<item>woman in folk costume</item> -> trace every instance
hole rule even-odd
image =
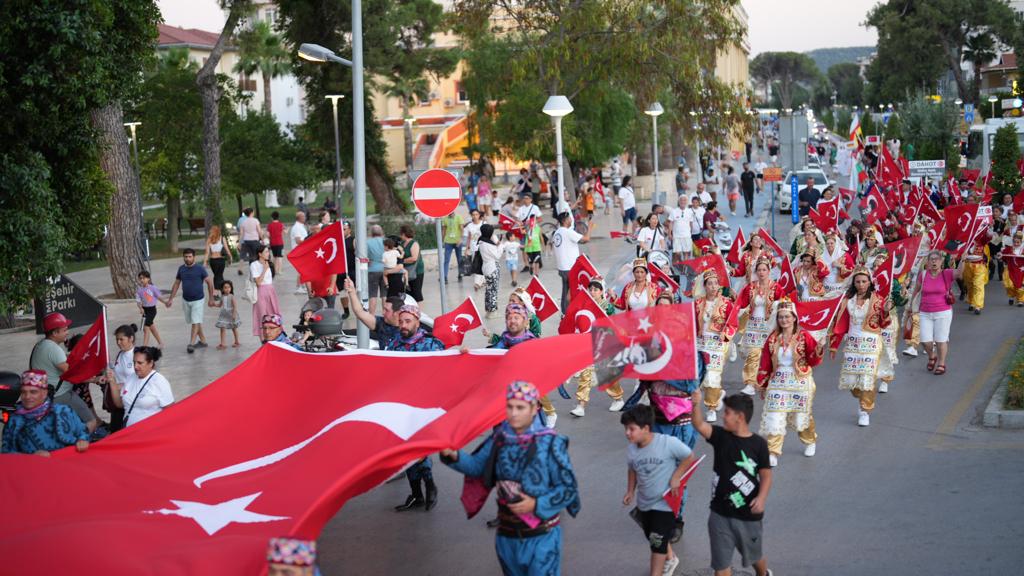
[[[1024,307],[1024,282],[1014,284],[1014,278],[1015,274],[1011,273],[1011,267],[1020,270],[1024,265],[1024,229],[1019,228],[1012,234],[1012,239],[1010,244],[1004,243],[1004,247],[1000,256],[1005,263],[1007,269],[1004,271],[1003,282],[1008,297],[1008,301],[1011,306],[1015,304],[1019,307]],[[1015,262],[1009,262],[1008,259],[1014,256],[1018,257]],[[1017,279],[1022,279],[1018,274]]]
[[[867,268],[870,272],[874,272],[877,267],[888,257],[888,253],[883,244],[883,238],[880,232],[876,226],[868,226],[864,232],[864,236],[857,260],[858,266]]]
[[[824,239],[819,230],[814,226],[812,221],[808,221],[811,226],[807,226],[803,234],[795,239],[791,246],[790,255],[793,257],[812,251],[820,251],[824,243]]]
[[[756,277],[755,272],[755,265],[760,259],[765,258],[769,261],[770,266],[774,268],[774,252],[765,249],[765,241],[760,235],[754,234],[746,243],[742,249],[742,253],[739,259],[739,264],[731,273],[733,277],[739,277],[743,278],[745,283],[749,283],[754,281]]]
[[[632,270],[634,280],[627,283],[615,303],[616,308],[623,310],[632,310],[644,308],[654,305],[657,296],[660,291],[657,285],[650,281],[647,265],[647,260],[643,258],[638,258],[633,261]]]
[[[834,358],[840,344],[845,341],[844,356],[840,374],[839,390],[848,390],[859,400],[858,425],[867,427],[870,423],[870,412],[874,409],[877,392],[876,385],[881,357],[884,352],[884,343],[880,332],[889,324],[889,314],[887,298],[880,298],[875,294],[870,271],[865,268],[859,268],[853,272],[851,285],[840,306],[839,314],[833,328],[830,345],[830,357]]]
[[[715,412],[721,401],[722,393],[722,374],[729,342],[736,332],[736,318],[733,300],[723,295],[717,274],[712,270],[705,270],[696,281],[694,291],[697,331],[697,350],[707,355],[707,370],[702,384],[705,404],[710,418],[716,419]]]
[[[821,260],[828,270],[828,274],[824,280],[825,298],[834,298],[840,296],[846,289],[847,280],[855,267],[854,260],[838,232],[830,232],[825,238],[825,249],[821,255]]]
[[[794,303],[784,299],[779,305],[776,314],[776,327],[767,339],[761,355],[758,376],[758,382],[761,398],[765,400],[759,433],[768,443],[772,467],[777,466],[777,457],[781,454],[787,428],[796,431],[805,446],[804,455],[810,457],[815,455],[817,438],[812,411],[812,407],[815,390],[812,369],[821,362],[824,349],[823,341],[818,341],[808,332],[800,328]]]
[[[740,317],[740,329],[743,333],[740,343],[746,357],[742,373],[744,385],[743,394],[754,395],[761,352],[768,335],[773,330],[769,320],[774,313],[776,303],[785,296],[782,287],[770,277],[771,266],[769,260],[763,259],[755,264],[756,279],[741,291],[736,303]],[[709,411],[709,419],[715,418],[714,413]]]
[[[985,288],[989,280],[988,264],[991,254],[989,248],[990,233],[982,233],[977,236],[966,249],[963,258],[965,262],[963,279],[969,310],[979,316],[984,306]]]
[[[806,245],[805,235],[809,232],[817,232],[817,227],[813,220],[808,216],[804,216],[798,225],[791,228],[788,237],[790,244],[790,256],[794,257],[802,252],[801,251]]]
[[[797,286],[799,301],[815,301],[824,299],[826,295],[824,281],[829,275],[829,269],[819,257],[817,250],[812,249],[800,255],[800,265],[793,270],[794,280]]]

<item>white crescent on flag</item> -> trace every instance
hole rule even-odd
[[[589,332],[592,328],[593,324],[596,320],[595,315],[590,311],[585,309],[577,311],[574,317],[576,328],[576,333],[585,333]],[[586,330],[581,331],[579,323],[579,316],[583,316],[589,319],[589,323]]]
[[[633,365],[633,370],[640,374],[649,375],[659,372],[665,368],[672,359],[673,351],[671,340],[662,331],[657,332],[665,346],[663,353],[654,360],[647,362]]]
[[[334,237],[326,239],[321,246],[321,249],[329,243],[331,244],[332,251],[330,257],[325,260],[326,263],[329,264],[335,259],[338,250],[337,241]]]
[[[461,313],[456,315],[451,326],[453,332],[465,333],[465,330],[460,330],[458,326],[458,319],[465,319],[466,321],[465,327],[472,324],[474,320],[474,316],[465,313]]]

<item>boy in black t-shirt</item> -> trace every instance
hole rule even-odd
[[[766,501],[772,482],[772,476],[767,442],[761,437],[751,432],[749,426],[753,411],[752,397],[736,393],[724,398],[725,408],[722,427],[712,426],[705,421],[702,411],[696,409],[692,415],[692,426],[714,447],[714,474],[708,526],[711,546],[711,563],[716,576],[730,576],[734,551],[739,550],[744,566],[754,566],[757,576],[771,576],[762,553],[762,520]],[[694,405],[701,405],[701,393],[699,389],[690,395]]]

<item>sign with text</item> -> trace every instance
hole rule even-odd
[[[798,224],[800,216],[799,211],[799,200],[798,179],[795,174],[791,176],[790,182],[791,202],[791,216],[793,224]]]
[[[881,136],[877,135],[870,135],[865,137],[865,145],[874,145],[876,146],[881,144]]]
[[[942,178],[945,173],[946,165],[945,160],[918,160],[909,162],[910,177],[914,178],[921,177]]]
[[[37,334],[43,334],[42,322],[46,315],[55,312],[59,312],[72,322],[71,329],[82,328],[90,326],[105,307],[98,300],[64,275],[51,279],[51,284],[43,298],[35,300],[35,321]]]
[[[782,169],[779,167],[766,167],[763,171],[763,180],[766,182],[781,182],[783,179]]]

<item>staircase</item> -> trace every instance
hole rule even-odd
[[[430,159],[433,151],[433,147],[422,143],[418,148],[413,158],[412,167],[413,171],[424,171],[430,168]]]

